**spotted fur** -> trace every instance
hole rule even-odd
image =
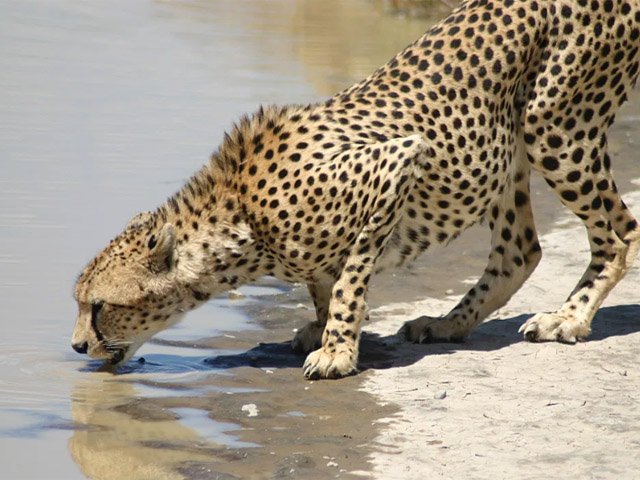
[[[420,317],[401,329],[411,342],[460,340],[494,310],[503,305],[535,269],[541,257],[530,204],[529,179],[531,168],[540,172],[559,197],[586,225],[592,253],[590,264],[569,298],[556,312],[534,315],[521,329],[527,340],[574,342],[589,335],[591,321],[602,300],[629,268],[640,243],[640,229],[620,197],[611,174],[606,132],[637,78],[640,53],[640,2],[636,0],[473,0],[463,4],[371,76],[322,103],[305,106],[268,107],[237,123],[208,164],[157,211],[136,217],[83,271],[75,288],[80,311],[73,339],[74,348],[117,363],[128,359],[143,342],[213,295],[265,275],[307,284],[317,309],[317,320],[295,335],[293,349],[309,353],[303,370],[308,378],[336,378],[356,371],[360,328],[365,317],[367,285],[375,270],[408,262],[435,243],[446,243],[485,217],[492,231],[492,252],[482,277],[455,308],[442,318]]]

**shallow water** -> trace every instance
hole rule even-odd
[[[285,340],[314,315],[303,289],[268,281],[242,288],[243,300],[215,299],[139,351],[145,362],[132,361],[114,374],[70,350],[70,337],[76,312],[71,292],[75,277],[85,262],[138,211],[155,208],[204,162],[233,120],[265,103],[305,103],[329,95],[370,73],[423,31],[432,20],[409,20],[386,13],[385,2],[364,0],[186,1],[114,1],[110,2],[25,0],[0,6],[0,322],[0,478],[10,478],[235,478],[313,476],[340,475],[344,468],[364,468],[363,448],[376,434],[372,422],[386,410],[357,389],[357,377],[334,382],[307,383],[298,371],[303,359],[291,355]],[[482,270],[487,249],[485,230],[475,229],[450,251],[376,278],[371,298],[373,304],[442,294],[448,289],[463,290],[462,278]],[[611,143],[624,188],[637,171],[632,160],[640,116],[638,94],[624,113]],[[551,224],[557,204],[545,194],[536,194],[542,226]],[[446,267],[448,277],[427,283]],[[384,368],[384,352],[375,361],[376,368]]]
[[[260,1],[118,1],[113,2],[24,0],[0,6],[0,307],[3,327],[0,348],[0,478],[110,478],[179,477],[175,465],[213,458],[195,450],[221,447],[235,449],[259,445],[233,434],[241,426],[209,414],[214,405],[199,405],[192,399],[219,395],[247,397],[266,390],[244,379],[242,367],[231,369],[226,362],[244,363],[235,356],[260,339],[260,326],[243,312],[252,305],[269,305],[271,295],[281,292],[282,286],[274,283],[243,289],[245,300],[214,300],[140,351],[145,363],[132,362],[114,375],[71,351],[69,343],[76,310],[71,294],[74,279],[85,262],[138,211],[155,207],[205,161],[233,120],[265,103],[309,102],[336,91],[366,74],[421,31],[426,24],[381,14],[380,5],[367,2]],[[140,407],[145,401],[173,399],[167,408]],[[360,34],[375,30],[379,35],[366,42],[357,41]],[[234,337],[254,331],[243,344]]]

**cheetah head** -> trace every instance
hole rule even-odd
[[[77,281],[74,293],[79,310],[72,338],[72,346],[78,353],[86,353],[91,357],[115,364],[127,361],[144,342],[160,331],[167,328],[179,320],[186,309],[194,308],[199,296],[185,280],[183,269],[177,268],[176,245],[176,234],[173,226],[150,213],[143,213],[134,217],[117,237],[85,267]]]

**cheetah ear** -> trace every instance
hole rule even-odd
[[[133,216],[126,225],[125,229],[135,228],[137,229],[145,226],[149,224],[153,218],[152,212],[142,212]]]
[[[147,245],[149,249],[149,268],[155,273],[167,273],[174,267],[174,262],[176,239],[175,227],[171,223],[166,223],[161,229],[159,233],[150,236]]]

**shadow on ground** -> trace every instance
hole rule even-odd
[[[514,317],[490,321],[479,326],[465,342],[415,345],[406,342],[395,335],[383,336],[364,332],[360,348],[361,353],[359,366],[362,371],[372,369],[377,370],[411,365],[428,355],[450,354],[459,351],[493,351],[508,347],[515,343],[524,341],[517,329],[532,315],[524,314]],[[205,359],[204,363],[208,366],[219,369],[241,367],[274,368],[301,368],[305,357],[294,354],[291,350],[289,341],[278,343],[262,343],[243,353],[232,355],[223,355]],[[640,331],[640,305],[635,304],[601,308],[593,323],[593,332],[588,342],[601,341],[609,337],[629,335]]]

